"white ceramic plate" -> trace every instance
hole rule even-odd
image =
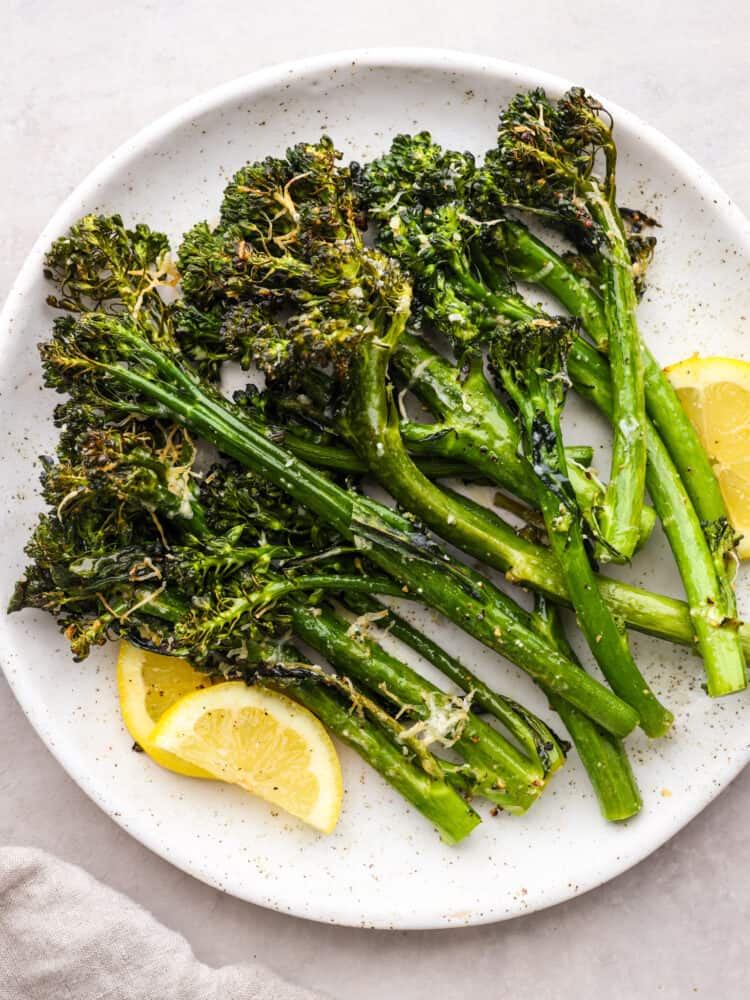
[[[649,854],[690,820],[737,774],[750,755],[750,697],[710,701],[701,690],[701,663],[687,652],[637,636],[633,646],[645,673],[678,717],[671,737],[653,744],[637,736],[629,742],[646,805],[640,818],[618,826],[604,824],[575,756],[526,818],[491,817],[459,848],[444,847],[429,826],[353,754],[342,749],[346,791],[342,820],[332,837],[321,837],[234,788],[172,776],[132,750],[117,709],[113,645],[75,666],[49,617],[28,613],[0,618],[0,647],[7,677],[32,724],[67,771],[104,810],[149,848],[196,877],[252,902],[308,918],[344,924],[404,928],[445,927],[499,920],[556,903],[608,880]],[[25,563],[22,548],[39,508],[35,457],[53,448],[52,393],[43,390],[35,346],[51,324],[40,260],[47,245],[83,213],[120,211],[129,224],[141,219],[176,238],[199,217],[215,218],[225,180],[248,159],[282,152],[288,144],[329,132],[347,157],[367,158],[384,149],[395,133],[427,128],[443,143],[480,152],[492,144],[498,106],[518,89],[540,84],[559,94],[566,82],[517,65],[451,52],[402,49],[343,53],[261,71],[190,102],[137,135],[99,166],[58,210],[26,262],[3,313],[0,413],[3,459],[0,535],[5,551],[2,604]],[[657,215],[663,226],[649,293],[642,307],[642,328],[664,364],[696,351],[743,356],[742,329],[750,312],[750,228],[722,191],[681,150],[629,113],[607,102],[616,119],[621,201]],[[429,627],[483,676],[543,713],[545,705],[526,677],[478,645],[432,623]],[[679,593],[679,582],[662,539],[656,537],[629,575],[655,589]],[[569,437],[604,442],[603,430],[589,412],[573,411]],[[740,603],[748,607],[747,571],[740,572]]]

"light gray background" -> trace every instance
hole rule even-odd
[[[0,301],[32,243],[55,207],[93,166],[131,133],[190,96],[267,64],[337,49],[371,45],[418,45],[460,48],[534,65],[602,92],[667,133],[708,169],[746,212],[750,212],[750,89],[747,78],[750,12],[735,0],[629,3],[482,0],[444,5],[437,0],[284,0],[229,3],[55,0],[0,0]],[[343,1000],[397,996],[402,1000],[549,996],[557,1000],[684,998],[695,993],[729,1000],[747,996],[747,926],[750,915],[750,771],[746,771],[700,818],[648,860],[605,887],[562,906],[511,922],[473,929],[420,933],[365,932],[311,924],[244,904],[198,883],[149,853],[100,812],[69,779],[35,735],[0,678],[0,842],[39,845],[81,865],[152,910],[165,924],[184,933],[201,959],[213,965],[258,957],[290,978]]]

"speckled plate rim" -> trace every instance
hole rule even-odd
[[[388,68],[483,73],[516,79],[520,88],[539,85],[557,94],[572,85],[563,78],[520,64],[454,50],[409,47],[344,50],[275,65],[218,86],[178,106],[132,136],[103,160],[67,197],[40,234],[23,265],[0,314],[0,367],[4,367],[9,349],[10,329],[24,298],[35,283],[47,246],[79,216],[78,207],[116,174],[129,166],[144,150],[194,118],[238,99],[252,100],[254,94],[289,81],[290,77],[343,70],[354,63]],[[231,886],[220,886],[177,848],[167,849],[160,845],[147,824],[130,821],[109,787],[103,787],[77,768],[72,751],[52,737],[31,685],[26,685],[24,673],[5,669],[6,616],[0,616],[0,663],[16,698],[32,726],[60,764],[86,794],[120,826],[156,854],[200,880],[231,893]],[[474,924],[492,923],[549,907],[599,887],[639,863],[674,836],[728,786],[750,760],[750,747],[729,765],[721,783],[711,785],[691,799],[658,835],[630,850],[623,846],[609,870],[579,881],[575,889],[564,887],[541,898],[526,898],[516,911],[489,908],[467,922]],[[750,222],[706,171],[666,136],[611,100],[602,99],[619,122],[637,133],[644,146],[667,162],[680,174],[687,175],[746,251],[750,260]],[[324,906],[318,914],[303,909],[294,899],[280,898],[272,904],[259,893],[235,893],[246,901],[305,918],[346,925],[363,926],[351,916],[341,911],[334,914]],[[407,930],[455,927],[456,923],[437,912],[431,920],[376,921],[365,926]]]

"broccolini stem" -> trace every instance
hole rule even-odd
[[[465,838],[481,821],[479,816],[457,792],[446,781],[431,777],[404,755],[404,748],[396,745],[385,731],[369,720],[361,718],[335,694],[314,681],[296,681],[290,686],[275,681],[263,683],[286,690],[298,701],[312,712],[340,740],[351,747],[393,787],[437,828],[443,841],[453,845]]]
[[[487,535],[485,522],[475,519],[418,471],[406,451],[400,435],[399,424],[387,386],[388,353],[379,343],[364,344],[350,370],[348,401],[339,425],[349,441],[366,459],[372,471],[401,504],[428,524],[439,534],[474,556],[493,564],[493,537]],[[550,672],[543,664],[548,662],[545,654],[534,663],[528,656],[528,622],[518,605],[479,576],[474,583],[489,600],[476,619],[463,620],[463,628],[502,653],[537,679],[548,676],[547,684],[553,688],[562,681],[561,669],[568,673],[567,663]],[[451,617],[446,581],[437,589],[434,578],[423,577],[419,596]],[[578,696],[566,680],[560,693],[574,703]],[[579,707],[593,715],[594,708],[590,702]],[[408,568],[413,579],[417,566]],[[464,576],[474,575],[471,570],[464,569]]]
[[[319,468],[345,471],[354,474],[364,474],[368,469],[367,465],[354,451],[342,444],[312,445],[302,438],[292,434],[284,434],[283,445],[295,456]],[[414,447],[408,447],[416,465],[425,476],[432,479],[456,478],[471,482],[486,478],[470,465],[439,456],[439,446],[433,447],[431,443],[425,447],[421,441],[414,441]],[[580,465],[580,472],[574,478],[574,488],[590,507],[596,492],[596,487],[586,475],[586,468],[593,461],[593,450],[588,446],[573,445],[565,448],[569,461]],[[655,522],[654,510],[646,505],[641,525],[640,545],[646,542]]]
[[[253,607],[261,607],[280,600],[290,594],[308,591],[339,589],[364,594],[373,594],[404,597],[402,587],[389,578],[351,574],[322,572],[281,579],[267,583],[259,590],[249,595],[246,606],[249,611]],[[235,601],[232,611],[236,615],[240,613],[240,601]]]
[[[571,606],[565,587],[565,582],[556,559],[550,550],[517,535],[513,528],[494,513],[467,497],[445,488],[457,504],[462,505],[475,521],[484,523],[486,532],[495,535],[499,569],[502,557],[506,576],[510,581],[538,592],[556,603]],[[647,634],[678,644],[695,647],[697,639],[690,605],[681,600],[661,595],[609,577],[597,575],[597,584],[612,612],[628,626]],[[750,626],[739,621],[735,626],[742,649],[750,655]],[[729,631],[729,626],[725,625],[724,631]]]
[[[520,453],[520,435],[512,416],[489,385],[481,367],[473,364],[464,377],[450,361],[442,357],[421,338],[406,333],[393,354],[393,364],[406,385],[430,410],[439,422],[435,424],[419,424],[408,421],[401,422],[402,438],[418,464],[428,456],[443,457],[448,461],[464,462],[478,473],[532,506],[538,507],[536,478],[529,464]],[[580,507],[594,531],[598,528],[594,507],[601,503],[600,486],[576,464],[578,451],[575,447],[565,447],[572,487]],[[639,545],[644,544],[653,529],[655,518],[654,509],[644,504],[639,529]]]
[[[340,445],[323,444],[311,442],[300,436],[284,431],[283,445],[295,456],[319,468],[339,469],[352,474],[364,474],[367,470],[367,464],[350,449]],[[415,459],[416,463],[424,474],[431,478],[443,478],[454,477],[470,479],[476,477],[476,473],[467,464],[440,457],[423,456]]]
[[[694,628],[705,662],[710,695],[729,694],[746,686],[746,670],[736,631],[737,609],[721,528],[729,524],[725,505],[709,461],[688,418],[668,380],[647,348],[642,344],[646,382],[646,402],[649,418],[646,434],[648,456],[647,485],[675,557],[690,605]],[[524,280],[535,280],[550,290],[573,315],[579,316],[594,340],[603,347],[607,328],[599,302],[587,281],[574,274],[566,262],[525,229],[514,223],[504,224],[504,242],[510,268]],[[574,344],[568,360],[570,374],[579,393],[594,403],[609,418],[613,407],[606,360],[580,338]]]
[[[643,371],[638,330],[635,317],[636,302],[629,257],[625,263],[622,255],[628,253],[623,241],[622,245],[615,240],[605,267],[604,300],[610,338],[610,362],[617,391],[613,395],[613,450],[610,479],[600,517],[600,528],[603,536],[620,561],[629,561],[637,546],[640,534],[640,514],[644,498],[645,466],[645,413]],[[454,263],[454,275],[469,295],[489,306],[508,320],[533,322],[544,315],[539,309],[527,305],[518,296],[505,294],[501,283],[492,281],[493,264],[480,256],[480,265],[490,263],[483,275],[486,283],[475,280],[465,266]]]
[[[657,700],[632,657],[626,637],[621,631],[597,587],[593,568],[587,551],[582,517],[569,480],[566,458],[562,445],[560,418],[565,398],[564,365],[570,343],[569,336],[532,329],[520,335],[502,336],[490,344],[490,359],[501,383],[517,408],[525,457],[534,469],[538,501],[550,546],[558,561],[581,630],[600,668],[615,692],[637,710],[645,733],[653,737],[665,735],[674,718]],[[481,421],[481,412],[474,417],[475,425]]]
[[[434,425],[402,421],[400,431],[405,444],[418,455],[424,453],[468,464],[531,506],[537,506],[537,489],[536,478],[530,465],[522,456],[520,434],[511,414],[495,395],[488,383],[479,360],[472,361],[464,372],[438,354],[423,338],[404,333],[393,353],[392,363],[404,385],[426,405],[438,421]],[[465,426],[482,428],[470,438],[463,432]]]
[[[596,584],[596,578],[588,558],[580,525],[572,513],[561,513],[561,503],[550,491],[546,490],[541,494],[541,503],[551,547],[563,572],[566,589],[577,616],[578,623],[598,664],[614,691],[638,711],[643,729],[650,737],[658,737],[667,733],[673,721],[673,716],[659,701],[640,672],[630,652],[626,636],[621,633],[609,608]]]
[[[638,813],[642,806],[642,800],[623,743],[602,730],[583,714],[552,693],[549,702],[560,715],[575,745],[595,792],[603,817],[610,821],[622,821]],[[558,611],[538,595],[535,604],[535,622],[548,639],[555,642],[563,653],[570,658],[576,660],[575,654],[566,637]]]
[[[492,715],[505,726],[518,741],[530,757],[538,757],[547,777],[564,764],[566,749],[545,723],[512,700],[490,688],[465,666],[395,612],[374,598],[348,592],[343,596],[344,604],[357,614],[378,613],[377,628],[384,629],[413,649],[436,667],[464,691],[473,693],[473,704]]]
[[[605,493],[605,488],[593,470],[585,468],[569,455],[570,449],[566,448],[568,473],[571,485],[583,518],[589,525],[598,527],[598,512],[601,507]],[[656,524],[656,513],[653,507],[643,503],[641,512],[637,550],[646,544]],[[601,562],[602,545],[594,540],[594,559]]]
[[[644,371],[646,408],[648,415],[667,449],[701,522],[708,525],[728,520],[728,514],[713,467],[695,431],[670,382],[646,344],[641,342]],[[557,298],[573,315],[577,316],[600,350],[606,352],[608,347],[608,328],[601,301],[587,279],[576,274],[567,262],[521,225],[508,221],[503,223],[503,241],[509,266],[517,278],[541,285]],[[718,561],[717,570],[719,577],[727,580],[727,567],[722,555]]]
[[[403,712],[425,722],[428,736],[434,731],[434,740],[443,739],[459,753],[475,774],[474,791],[513,813],[524,813],[539,795],[544,783],[544,774],[537,760],[529,760],[498,732],[471,713],[469,707],[446,695],[412,669],[363,636],[355,639],[347,625],[324,608],[313,615],[308,607],[289,601],[293,632],[320,653],[341,673],[364,685]]]
[[[728,521],[728,512],[711,462],[671,383],[646,345],[643,346],[647,409],[654,426],[665,445],[687,491],[700,520],[707,525],[722,521]],[[727,568],[722,558],[716,569],[725,577]]]
[[[608,253],[602,255],[602,289],[603,307],[609,332],[608,347],[611,375],[612,397],[611,419],[613,430],[611,473],[600,518],[600,526],[604,538],[623,559],[631,559],[638,544],[640,510],[644,500],[646,465],[646,416],[641,341],[636,318],[637,301],[630,259],[619,214],[605,199],[599,203],[602,227],[611,235]]]
[[[646,344],[641,342],[645,382],[646,409],[655,429],[663,441],[701,522],[707,527],[728,522],[728,513],[713,467],[690,420],[680,402],[670,382]],[[588,280],[576,274],[566,261],[520,224],[509,221],[503,223],[503,241],[509,267],[519,279],[538,283],[552,293],[573,315],[578,317],[600,350],[607,351],[607,326],[601,302]],[[718,577],[730,606],[734,606],[734,592],[731,586],[732,562],[725,559],[725,552],[713,546],[711,532],[707,531],[707,540],[713,555]]]
[[[646,407],[648,414],[671,457],[701,521],[711,523],[728,518],[727,510],[713,468],[693,426],[668,379],[646,344],[641,344],[644,367]],[[566,261],[520,224],[509,221],[503,223],[503,241],[508,263],[513,273],[521,280],[537,283],[548,290],[574,315],[578,317],[598,348],[606,353],[608,345],[607,325],[601,301],[587,279],[576,274]]]

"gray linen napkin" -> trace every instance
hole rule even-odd
[[[285,982],[260,965],[237,965],[213,969],[197,961],[186,940],[163,926],[137,904],[100,883],[84,871],[36,849],[20,847],[0,847],[0,1000],[220,1000],[321,1000],[321,996]]]

